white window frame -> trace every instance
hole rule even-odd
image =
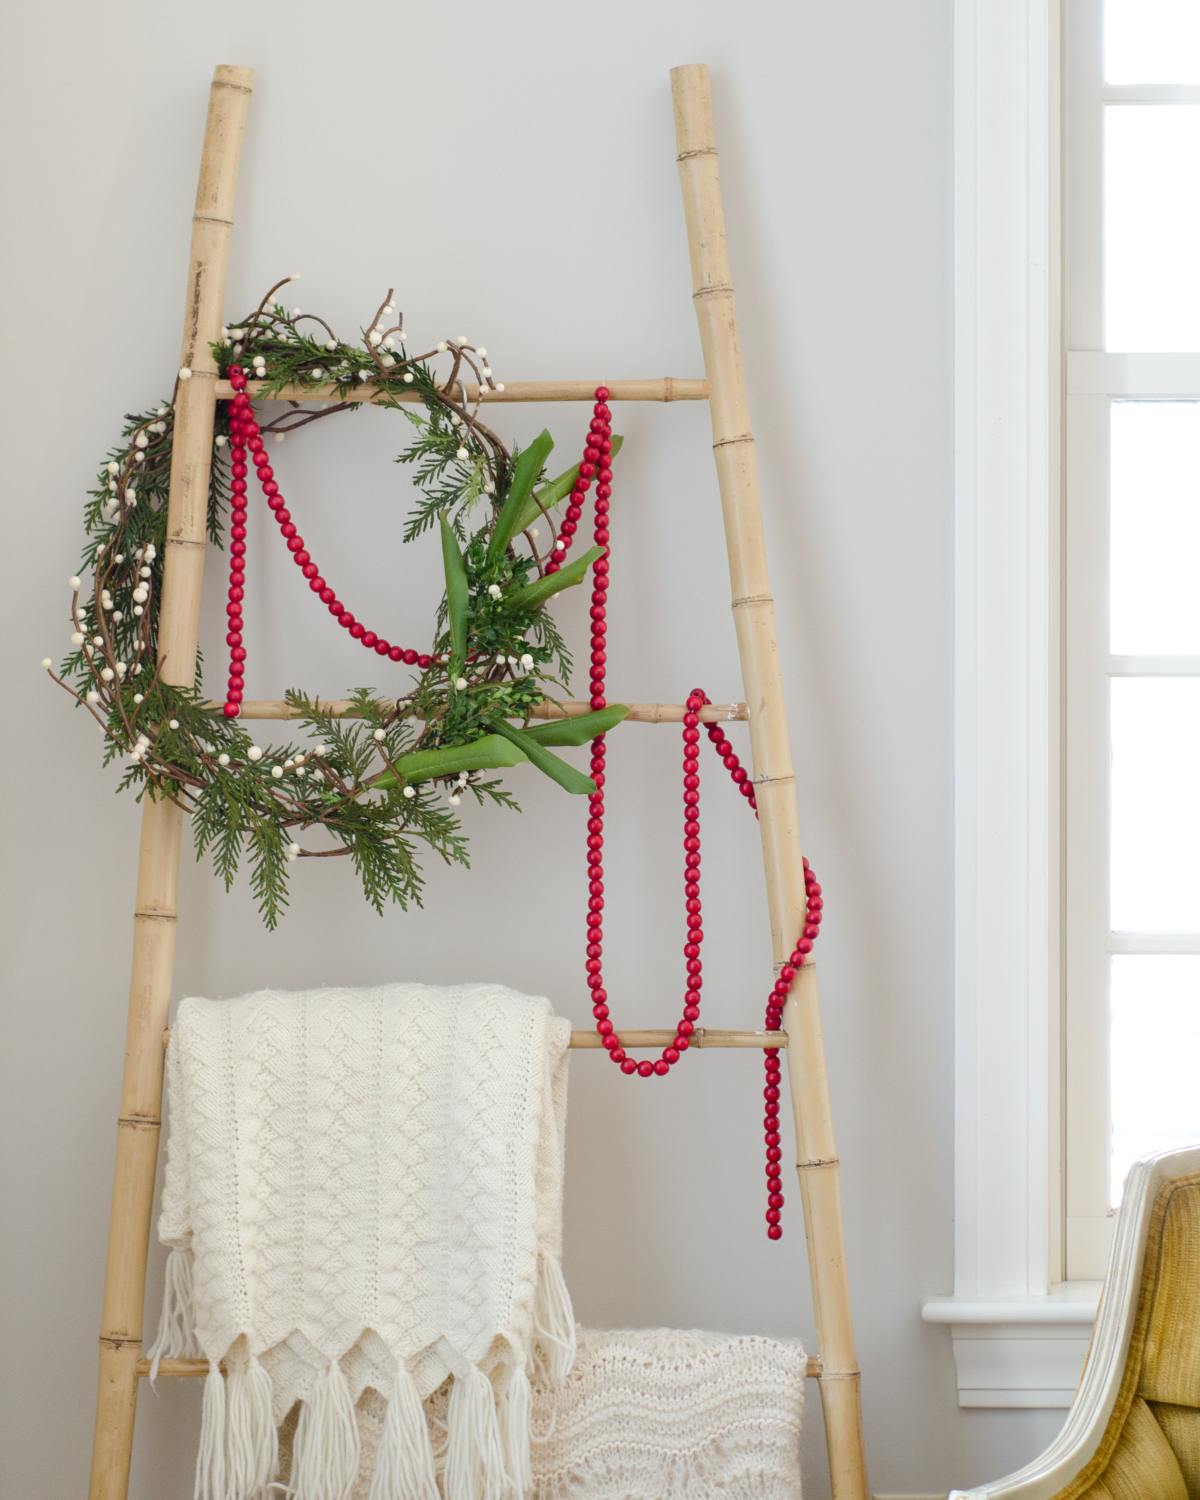
[[[961,1406],[1067,1406],[1077,1382],[1095,1313],[1098,1284],[1064,1282],[1062,1080],[1061,506],[1063,354],[1061,330],[1061,14],[1058,0],[955,0],[955,740],[955,1283],[953,1296],[926,1298],[923,1317],[952,1326]]]
[[[1200,86],[1111,86],[1103,83],[1103,0],[1070,0],[1071,46],[1066,126],[1071,188],[1067,209],[1067,274],[1072,293],[1066,300],[1067,378],[1066,611],[1066,1004],[1066,1268],[1070,1277],[1103,1277],[1115,1222],[1110,1205],[1109,958],[1113,953],[1200,952],[1200,934],[1111,934],[1109,911],[1109,702],[1111,678],[1198,674],[1200,659],[1184,657],[1112,657],[1108,651],[1110,406],[1118,397],[1200,399],[1200,353],[1106,353],[1102,298],[1102,157],[1105,108],[1113,105],[1200,104]]]

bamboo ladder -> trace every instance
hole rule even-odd
[[[706,66],[672,69],[678,159],[706,380],[607,381],[611,400],[708,399],[730,567],[733,610],[747,703],[704,709],[703,719],[748,718],[776,970],[783,964],[805,922],[806,905],[794,786],[755,463],[725,238]],[[143,1306],[162,1101],[163,1056],[172,982],[182,811],[173,803],[144,799],[135,911],[132,974],[100,1341],[99,1384],[89,1500],[127,1500],[138,1382],[150,1368],[141,1356]],[[193,225],[181,365],[194,373],[177,388],[159,639],[164,681],[182,685],[194,682],[205,543],[205,523],[215,406],[233,392],[218,376],[209,346],[219,338],[239,159],[253,76],[250,69],[221,65],[212,83]],[[813,962],[796,976],[780,1033],[700,1031],[693,1040],[702,1047],[786,1047],[819,1352],[808,1371],[820,1381],[834,1500],[869,1500],[837,1168]],[[486,401],[591,401],[597,381],[512,384]],[[682,705],[635,705],[630,719],[679,722]],[[245,718],[288,718],[285,703],[245,703]],[[204,1361],[162,1361],[162,1375],[197,1376],[208,1369]],[[673,1032],[622,1032],[626,1046],[663,1046]],[[295,400],[322,400],[335,393],[309,389],[289,393]],[[572,1047],[596,1047],[598,1036],[577,1031]],[[373,399],[369,386],[355,398]]]

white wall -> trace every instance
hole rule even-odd
[[[297,300],[350,333],[391,286],[419,339],[466,333],[487,344],[501,379],[700,374],[666,74],[678,62],[709,62],[807,845],[828,895],[820,962],[874,1489],[929,1492],[1003,1473],[1040,1450],[1062,1413],[960,1412],[946,1332],[920,1323],[918,1296],[951,1287],[951,0],[571,5],[538,0],[431,7],[392,3],[44,3],[8,10],[1,135],[7,173],[4,521],[7,527],[4,944],[9,1008],[4,1089],[4,1496],[58,1500],[85,1485],[126,987],[139,811],[99,766],[98,739],[35,665],[66,646],[66,580],[78,557],[81,497],[122,416],[169,392],[177,351],[195,173],[212,65],[228,61],[257,69],[242,169],[227,310],[245,312],[276,277],[301,268]],[[666,1083],[628,1083],[591,1053],[572,1061],[566,1270],[583,1320],[812,1335],[801,1215],[793,1192],[780,1245],[764,1239],[757,1055],[691,1057]],[[298,866],[291,914],[274,936],[263,933],[244,886],[227,897],[207,868],[184,862],[176,991],[228,996],[253,986],[493,977],[548,996],[584,1024],[582,806],[515,774],[525,814],[469,813],[474,872],[431,870],[425,910],[377,918],[343,863]],[[740,695],[707,419],[702,405],[624,408],[614,524],[613,697],[680,699],[696,684],[723,700]],[[400,549],[407,494],[391,462],[406,429],[374,411],[288,441],[277,466],[315,554],[356,611],[407,642],[425,640],[440,571],[433,544]],[[618,1021],[666,1026],[681,995],[678,734],[635,724],[612,737],[609,965]],[[757,1025],[771,975],[756,834],[738,800],[710,774],[705,802],[709,1025]],[[258,516],[251,538],[250,696],[397,683],[315,609]],[[190,1496],[199,1386],[165,1381],[141,1397],[133,1494],[141,1500]],[[586,411],[506,409],[497,422],[516,438],[549,424],[565,454],[578,449]],[[810,1497],[828,1493],[816,1390],[804,1445]],[[222,616],[212,588],[203,627],[216,679]],[[560,609],[582,642],[585,600]],[[154,1251],[151,1318],[162,1264]]]

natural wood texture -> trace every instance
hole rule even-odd
[[[664,402],[708,399],[708,382],[665,377],[660,379],[604,381],[562,381],[506,383],[504,391],[484,390],[484,404],[488,406],[509,403],[560,402],[593,402],[596,387],[606,383],[610,401]],[[365,382],[343,395],[336,385],[287,386],[272,399],[300,402],[334,402],[369,403],[379,399],[380,392],[373,382]],[[228,381],[217,381],[217,399],[230,399],[234,393]],[[479,385],[469,382],[465,386],[467,403],[474,404],[479,398]],[[399,394],[392,398],[406,404],[420,403],[421,399],[417,392]],[[264,382],[250,381],[245,388],[253,398],[264,388]],[[462,402],[464,386],[456,382],[450,391],[455,400]]]
[[[786,1032],[733,1031],[697,1028],[689,1041],[692,1048],[786,1048],[788,1044]],[[675,1031],[657,1030],[630,1031],[622,1028],[619,1032],[623,1048],[661,1048],[670,1045],[676,1035]],[[570,1045],[572,1049],[600,1049],[603,1045],[600,1035],[594,1030],[572,1031]]]
[[[145,1278],[161,1112],[163,1060],[161,1037],[167,1021],[171,989],[182,813],[176,805],[144,799],[135,912],[133,964],[100,1344],[100,1374],[89,1500],[123,1500],[127,1493],[141,1347]],[[253,75],[251,70],[219,65],[212,84],[193,224],[181,365],[193,373],[178,384],[158,646],[164,681],[182,685],[194,682],[216,380],[209,342],[219,337],[239,157]]]
[[[208,1361],[201,1359],[165,1359],[160,1361],[158,1373],[158,1377],[175,1378],[202,1378],[208,1374]],[[820,1378],[822,1371],[821,1360],[809,1357],[806,1364],[806,1375],[810,1378]],[[148,1379],[152,1362],[147,1359],[138,1359],[137,1364],[137,1376]]]
[[[301,713],[283,700],[255,700],[243,702],[240,718],[248,720],[289,720],[301,717]],[[685,712],[685,704],[630,704],[627,721],[681,723]],[[582,716],[593,711],[587,701],[569,701],[561,705],[548,702],[538,705],[530,716],[541,721]],[[724,722],[746,720],[748,716],[746,704],[709,705],[699,712],[702,722]],[[318,700],[321,711],[334,717],[353,717],[354,706],[350,700]],[[211,703],[207,706],[216,714],[223,708],[220,703]]]
[[[806,906],[792,767],[761,514],[755,458],[726,247],[707,67],[694,65],[672,70],[679,171],[684,200],[696,312],[710,394],[714,447],[730,566],[733,608],[749,716],[756,793],[776,965],[784,962],[803,928]],[[791,1040],[788,1061],[814,1304],[823,1370],[821,1385],[834,1500],[868,1500],[859,1393],[844,1248],[837,1163],[830,1113],[814,966],[804,966],[785,1007],[784,1026]]]

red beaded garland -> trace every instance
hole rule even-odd
[[[635,1061],[626,1054],[610,1016],[602,974],[605,735],[592,740],[591,774],[597,790],[590,795],[586,845],[589,870],[586,969],[597,1030],[611,1058],[626,1076],[665,1076],[687,1050],[700,1014],[703,934],[700,893],[699,710],[711,700],[697,688],[688,696],[683,721],[685,911],[687,920],[685,1003],[676,1036],[657,1061]],[[245,386],[245,371],[234,365],[228,373],[235,392],[230,417],[233,507],[231,511],[230,574],[227,615],[230,668],[224,714],[235,718],[240,712],[244,683],[243,619],[247,452],[253,453],[258,478],[289,549],[313,590],[342,627],[376,653],[426,670],[433,657],[392,645],[356,620],[321,576],[291,518],[269,464]],[[592,567],[590,706],[593,711],[606,707],[606,616],[609,564],[612,431],[607,387],[598,387],[584,455],[547,574],[558,572],[576,534],[584,500],[595,477],[594,542],[604,550]],[[781,1238],[782,1152],[778,1121],[782,1076],[777,1048],[764,1049],[764,1126],[768,1199],[767,1234],[773,1240]],[[779,1030],[785,999],[818,934],[823,912],[822,890],[805,858],[806,920],[802,935],[767,999],[765,1029]],[[708,724],[707,735],[735,785],[758,816],[753,783],[719,724]]]
[[[687,699],[683,721],[683,768],[685,909],[687,918],[685,1005],[674,1040],[654,1063],[629,1058],[612,1023],[602,977],[605,736],[592,741],[591,774],[598,790],[590,796],[586,843],[589,871],[586,963],[587,983],[592,992],[593,1012],[603,1045],[625,1076],[665,1076],[686,1050],[700,1014],[703,934],[700,893],[700,841],[698,756],[700,709],[711,700],[698,688]],[[548,572],[558,571],[574,539],[583,500],[594,474],[597,479],[594,540],[603,551],[593,566],[590,706],[594,711],[606,706],[606,604],[610,568],[608,515],[611,492],[611,412],[607,405],[608,389],[600,386],[580,471]],[[781,1075],[778,1048],[764,1049],[765,1136],[768,1188],[767,1232],[770,1239],[781,1238],[782,1179],[779,1164],[782,1159],[778,1121]],[[808,915],[802,936],[768,998],[765,1021],[768,1031],[780,1029],[783,1003],[816,936],[822,915],[821,889],[804,860]],[[753,783],[719,724],[709,724],[706,734],[740,792],[758,816]]]
[[[315,593],[354,639],[392,661],[427,669],[433,656],[394,645],[357,621],[327,585],[290,516],[266,454],[259,427],[245,389],[247,376],[241,367],[231,365],[228,376],[235,393],[230,414],[233,508],[231,512],[231,565],[227,643],[232,647],[229,686],[223,711],[228,718],[238,716],[242,699],[245,653],[242,645],[244,581],[247,453],[252,454],[260,485],[294,560]]]

